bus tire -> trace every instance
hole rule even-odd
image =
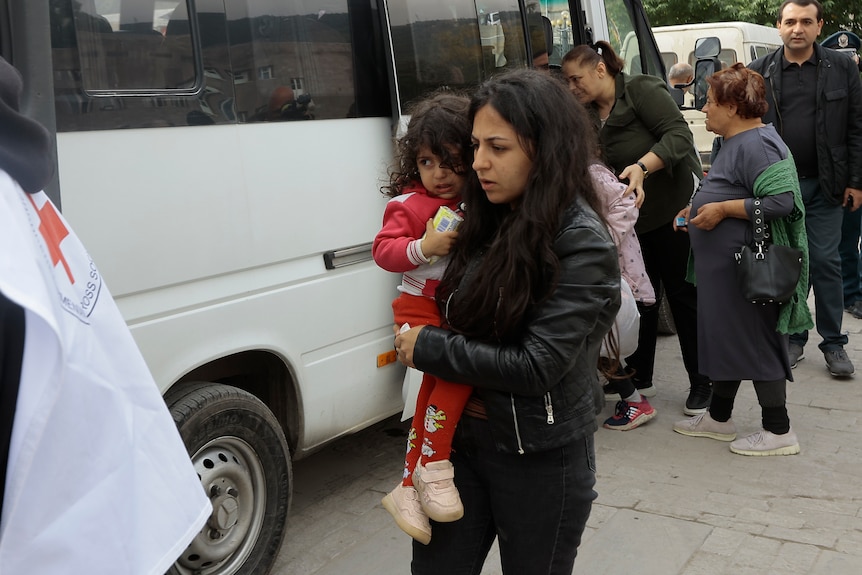
[[[292,469],[289,449],[280,425],[266,405],[250,393],[228,385],[209,383],[179,384],[164,396],[205,490],[213,506],[213,513],[200,532],[167,573],[174,575],[264,575],[269,572],[279,552],[285,532],[292,492]]]

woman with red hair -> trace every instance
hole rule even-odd
[[[761,122],[767,108],[764,79],[757,73],[738,63],[707,78],[709,86],[705,111],[707,129],[725,138],[719,154],[689,205],[677,215],[686,219],[692,250],[698,293],[699,368],[713,383],[713,393],[707,412],[676,423],[673,430],[684,435],[728,441],[732,452],[744,455],[792,455],[800,452],[796,434],[792,431],[786,407],[786,381],[792,379],[787,335],[813,327],[805,296],[808,288],[808,259],[803,206],[795,164],[790,151],[773,126]],[[795,247],[803,252],[803,269],[793,298],[787,303],[754,304],[746,300],[737,286],[734,253],[754,239],[752,222],[757,216],[767,222],[771,242]],[[762,412],[762,429],[736,441],[736,427],[730,416],[741,379],[752,380]]]

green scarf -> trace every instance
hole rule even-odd
[[[805,211],[794,161],[790,153],[787,158],[770,166],[756,179],[753,193],[755,198],[793,191],[794,207],[790,214],[769,222],[771,238],[774,244],[794,247],[802,252],[802,269],[795,293],[789,302],[781,306],[776,330],[780,333],[789,334],[797,333],[813,328],[814,324],[807,303],[807,295],[809,287],[809,258],[807,238],[804,219]],[[693,255],[690,251],[686,280],[696,285]]]
[[[807,302],[809,287],[809,258],[807,236],[805,226],[805,210],[801,195],[795,164],[791,156],[770,166],[755,181],[754,196],[759,198],[792,190],[795,206],[789,215],[768,222],[773,243],[799,249],[802,253],[802,269],[795,293],[791,300],[780,307],[777,329],[779,333],[792,334],[811,329],[814,325]]]

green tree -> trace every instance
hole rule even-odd
[[[775,25],[778,9],[781,3],[777,0],[703,0],[699,3],[688,0],[643,0],[651,25],[656,26],[704,22],[743,21],[766,25]],[[824,25],[820,38],[822,39],[839,30],[850,30],[862,37],[862,0],[822,0]]]

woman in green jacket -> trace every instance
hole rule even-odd
[[[593,45],[580,45],[566,54],[562,61],[562,73],[571,91],[593,116],[598,133],[601,155],[606,164],[639,195],[640,214],[636,227],[648,276],[657,294],[663,289],[671,309],[690,386],[690,391],[683,410],[685,414],[696,415],[705,412],[711,396],[711,382],[698,372],[696,288],[685,280],[689,249],[689,236],[673,230],[673,218],[688,202],[703,174],[690,131],[663,80],[649,75],[627,75],[622,71],[624,64],[607,42],[600,41]],[[641,322],[637,352],[625,360],[635,386],[642,395],[651,396],[655,391],[652,383],[659,316],[659,303],[641,308]]]

